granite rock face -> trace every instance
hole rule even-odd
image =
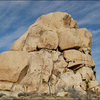
[[[68,89],[74,89],[78,91],[82,94],[86,94],[87,86],[90,87],[91,91],[95,92],[96,91],[100,92],[100,89],[99,82],[96,81],[96,77],[94,67],[95,69],[95,64],[93,60],[91,55],[92,35],[86,28],[78,28],[77,22],[68,14],[63,12],[56,12],[54,13],[50,13],[46,15],[44,15],[38,18],[35,23],[31,25],[25,33],[17,40],[14,43],[10,49],[11,50],[0,54],[0,91],[7,94],[12,95],[16,95],[19,93],[24,92],[42,94],[55,94],[58,96],[63,96],[68,95]]]

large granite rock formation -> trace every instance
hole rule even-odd
[[[0,91],[1,93],[5,93],[9,95],[17,95],[18,93],[25,92],[29,93],[46,94],[55,94],[59,96],[62,96],[67,95],[69,89],[74,89],[78,91],[82,94],[86,94],[87,86],[88,84],[88,88],[92,91],[94,92],[96,91],[100,92],[100,88],[99,84],[96,80],[96,77],[94,67],[95,69],[95,64],[92,58],[91,53],[91,48],[92,36],[90,32],[85,28],[78,28],[77,22],[70,17],[72,16],[68,14],[63,12],[54,12],[56,13],[52,13],[45,15],[44,15],[37,19],[35,23],[31,25],[25,33],[17,40],[14,43],[10,49],[11,50],[0,54]]]

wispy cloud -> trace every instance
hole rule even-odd
[[[100,11],[100,9],[97,8],[100,8],[100,2],[96,2],[98,3],[92,4],[92,8],[90,4],[87,4],[86,8],[85,8],[81,11],[84,15],[83,16],[80,20],[78,20],[79,25],[83,25],[86,24],[84,25],[91,24],[99,24],[100,22],[100,20],[98,20],[100,17],[99,9]],[[88,6],[88,7],[87,8],[87,6]]]
[[[15,30],[14,32],[7,35],[5,35],[0,38],[0,48],[4,48],[5,47],[7,49],[9,49],[13,42],[21,36],[27,29],[26,27],[21,27],[17,29],[16,28],[16,32]]]
[[[95,29],[97,30],[93,29],[95,30],[91,30],[92,34],[95,35],[100,34],[100,29]]]
[[[98,59],[100,59],[100,55],[99,57],[100,53],[100,29],[92,30],[91,28],[89,31],[91,32],[93,36],[92,41],[92,55],[97,65],[98,62]]]

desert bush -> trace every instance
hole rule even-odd
[[[0,92],[0,97],[2,97],[6,95],[7,94],[1,93]]]
[[[70,97],[76,99],[74,98],[79,98],[79,100],[81,100],[82,97],[84,97],[84,95],[81,95],[83,94],[79,91],[73,88],[69,88],[65,91],[68,92],[70,95]]]

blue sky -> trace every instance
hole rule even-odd
[[[100,62],[100,25],[100,1],[65,1],[67,0],[52,1],[48,0],[50,1],[43,0],[45,1],[40,0],[42,1],[0,1],[0,53],[5,51],[9,50],[9,49],[15,40],[19,38],[28,28],[31,24],[33,24],[38,17],[44,14],[46,14],[52,12],[60,11],[62,12],[66,12],[72,15],[73,18],[77,21],[80,28],[84,27],[88,29],[92,34],[93,35],[92,46],[92,55],[96,65],[97,79],[100,83],[100,66],[99,68]]]

